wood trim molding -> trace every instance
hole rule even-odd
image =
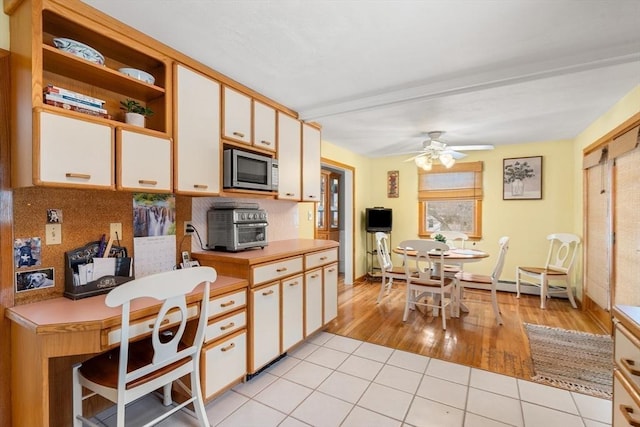
[[[638,112],[622,123],[615,128],[608,132],[604,135],[599,138],[594,142],[583,149],[583,156],[602,147],[607,144],[613,139],[623,134],[631,129],[636,126],[640,124],[640,112]]]

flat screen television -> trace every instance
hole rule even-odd
[[[387,232],[392,230],[392,209],[388,208],[378,207],[372,208],[366,208],[365,215],[365,221],[366,231],[371,232],[379,232],[377,231]]]

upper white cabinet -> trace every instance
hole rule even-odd
[[[321,136],[320,129],[307,123],[302,123],[302,201],[320,202],[321,178]]]
[[[174,186],[176,193],[195,195],[217,195],[220,191],[220,83],[181,65],[176,65],[175,70],[176,101],[175,122],[175,179]]]
[[[40,153],[36,158],[38,163],[36,180],[35,184],[59,184],[66,187],[85,187],[114,189],[114,176],[113,131],[111,126],[47,112],[39,112],[35,115],[37,134],[35,140],[36,151]]]
[[[170,139],[159,134],[155,135],[141,131],[139,132],[118,128],[116,138],[118,157],[117,161],[119,174],[117,188],[121,190],[132,190],[150,192],[172,192],[172,147]]]
[[[276,112],[274,108],[254,99],[253,104],[254,136],[254,147],[276,152]]]
[[[301,200],[301,126],[300,121],[282,112],[278,112],[278,141],[279,177],[278,199]]]
[[[252,120],[252,101],[250,97],[240,92],[229,87],[225,86],[223,90],[223,123],[222,134],[223,138],[236,142],[251,144],[252,138],[251,128]]]

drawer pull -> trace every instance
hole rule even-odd
[[[155,180],[147,180],[141,179],[138,181],[140,185],[153,185],[153,186],[157,185],[157,181]]]
[[[265,140],[261,140],[261,143],[265,145],[270,145],[273,144],[269,141]]]
[[[234,133],[233,131],[233,135],[238,137],[240,138],[244,138],[245,136],[245,134],[244,133],[235,131]]]
[[[335,270],[335,268],[331,268],[331,269],[326,270],[329,272],[334,272]]]
[[[275,292],[272,290],[267,291],[262,293],[263,296],[267,296],[272,294]]]
[[[634,409],[630,406],[622,404],[620,406],[621,413],[622,412],[625,419],[630,426],[635,427],[640,427],[640,421],[639,421],[631,416],[634,414]]]
[[[234,348],[235,347],[235,343],[232,343],[227,346],[220,349],[222,350],[220,351],[224,352],[228,351]]]
[[[292,282],[288,285],[291,286],[296,286],[300,283],[297,281],[293,282]]]
[[[163,325],[168,324],[170,320],[167,318],[165,318],[165,320],[164,318],[160,324]],[[154,328],[154,324],[150,324],[148,325],[150,329],[153,329]]]
[[[91,175],[89,174],[71,173],[67,173],[64,175],[68,178],[72,178],[83,179],[87,180],[91,179]]]
[[[220,327],[221,330],[224,331],[235,326],[235,323],[233,322],[231,322],[228,324]]]
[[[309,195],[306,197],[311,198],[316,198],[316,196],[314,195]]]
[[[287,268],[285,267],[284,267],[277,269],[276,272],[279,273],[286,272],[287,270]]]
[[[296,194],[292,193],[285,193],[286,196],[293,196]]]
[[[626,358],[621,358],[621,363],[624,367],[626,369],[632,374],[638,376],[640,376],[640,370],[635,367],[635,363],[634,360]]]
[[[314,274],[310,276],[310,278],[314,279],[320,276],[318,274]]]
[[[224,308],[231,306],[235,304],[235,301],[233,300],[231,300],[225,303],[221,303],[220,305],[223,309]]]
[[[328,259],[328,257],[324,256],[320,258],[320,261],[326,261],[324,260]]]
[[[194,188],[199,189],[207,189],[208,187],[208,185],[200,184],[194,184]]]

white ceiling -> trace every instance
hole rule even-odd
[[[323,127],[323,139],[365,156],[383,156],[420,150],[425,131],[446,130],[442,140],[449,144],[505,144],[573,138],[640,83],[640,0],[189,0],[83,0],[102,11],[296,111],[302,119],[321,123]]]

